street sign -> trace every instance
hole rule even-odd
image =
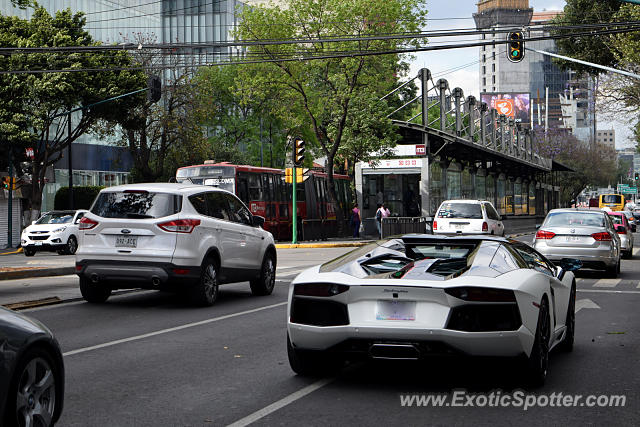
[[[415,147],[415,154],[418,155],[425,155],[426,153],[426,146],[423,144],[417,144]]]
[[[617,187],[620,188],[627,188],[630,186],[627,184],[617,184]]]
[[[619,188],[620,193],[627,194],[637,194],[637,187],[621,187],[623,188]]]

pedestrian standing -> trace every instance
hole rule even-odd
[[[357,202],[352,210],[351,224],[353,228],[353,237],[358,239],[359,235],[359,230],[361,222],[360,211],[358,207],[358,206]]]
[[[383,211],[384,209],[382,204],[377,204],[377,208],[378,208],[375,214],[375,220],[376,226],[378,233],[379,238],[382,238],[382,228],[381,224],[383,216]]]

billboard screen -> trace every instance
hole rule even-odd
[[[530,93],[520,93],[506,92],[504,93],[481,93],[481,101],[487,104],[489,109],[494,108],[498,111],[498,114],[503,114],[509,117],[514,118],[517,123],[530,124]]]

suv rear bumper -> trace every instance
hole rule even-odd
[[[139,288],[150,289],[170,289],[176,286],[196,284],[200,277],[200,266],[180,266],[172,263],[128,261],[88,260],[76,261],[76,274],[93,282],[107,283],[113,289]]]

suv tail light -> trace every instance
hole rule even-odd
[[[433,221],[433,230],[437,230],[437,221]]]
[[[539,239],[543,240],[552,239],[555,235],[555,233],[548,231],[542,230],[538,230],[536,234],[535,239]]]
[[[86,217],[84,217],[80,219],[79,224],[78,226],[79,230],[89,230],[97,226],[98,222],[93,220]]]
[[[488,226],[487,222],[483,222],[482,227],[482,231],[484,232],[488,232]]]
[[[612,239],[612,237],[610,233],[606,232],[599,232],[591,235],[596,241],[611,241]]]
[[[168,232],[187,233],[191,233],[196,226],[200,225],[201,221],[198,219],[179,219],[157,224],[161,229]]]

